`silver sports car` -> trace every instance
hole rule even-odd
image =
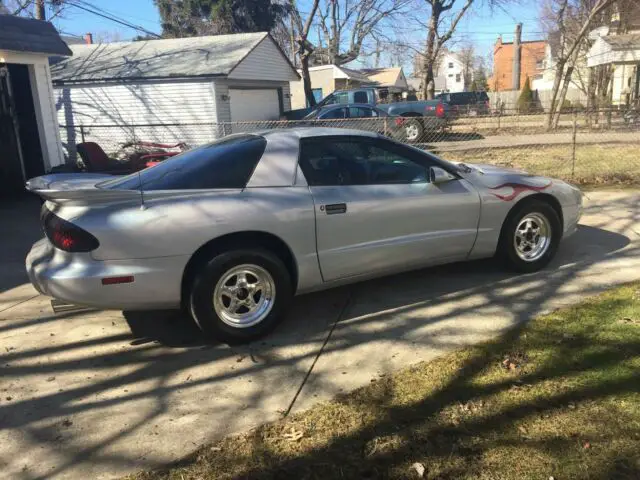
[[[230,136],[184,153],[138,173],[126,176],[71,174],[48,175],[30,180],[26,187],[45,199],[41,217],[46,237],[34,245],[25,263],[32,282],[40,292],[69,302],[110,309],[147,309],[185,307],[204,332],[228,342],[249,341],[267,333],[283,316],[294,295],[395,272],[461,260],[497,256],[510,267],[525,272],[539,270],[553,258],[561,239],[575,232],[581,213],[581,191],[565,182],[502,168],[450,163],[424,151],[370,133],[340,129],[300,128]]]

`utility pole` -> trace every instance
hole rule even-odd
[[[513,61],[512,84],[512,90],[519,90],[520,88],[521,57],[521,39],[522,23],[517,23],[515,30],[513,46]]]
[[[35,18],[38,20],[46,20],[45,15],[45,0],[36,0],[35,5]]]

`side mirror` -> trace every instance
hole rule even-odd
[[[430,167],[430,179],[431,183],[436,184],[440,184],[448,182],[453,180],[457,178],[445,170],[439,167]]]

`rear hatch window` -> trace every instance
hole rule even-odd
[[[155,166],[136,173],[97,184],[98,188],[121,190],[136,190],[141,189],[145,191],[165,190],[213,189],[236,188],[244,188],[266,148],[266,139],[262,136],[243,134],[230,136],[216,142],[198,147],[164,161]]]

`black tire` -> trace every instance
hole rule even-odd
[[[549,203],[535,199],[523,203],[514,211],[510,213],[502,229],[497,254],[503,261],[509,269],[524,273],[534,272],[543,268],[552,260],[556,253],[562,236],[562,224],[557,212]],[[522,220],[530,215],[538,215],[547,220],[551,232],[549,242],[544,252],[537,258],[528,261],[521,258],[516,249],[515,240],[516,229]]]
[[[404,126],[404,137],[407,142],[419,142],[422,140],[424,132],[424,127],[421,120],[414,118],[410,117],[406,119]]]
[[[293,290],[290,273],[280,258],[269,251],[261,249],[243,249],[229,251],[215,255],[195,274],[189,293],[189,304],[190,312],[196,323],[205,334],[220,341],[231,344],[236,344],[249,342],[264,336],[274,329],[283,318],[291,303]],[[232,268],[243,264],[256,265],[269,273],[275,285],[275,294],[273,304],[268,314],[257,324],[242,328],[229,325],[218,316],[214,307],[214,293],[219,280]]]

